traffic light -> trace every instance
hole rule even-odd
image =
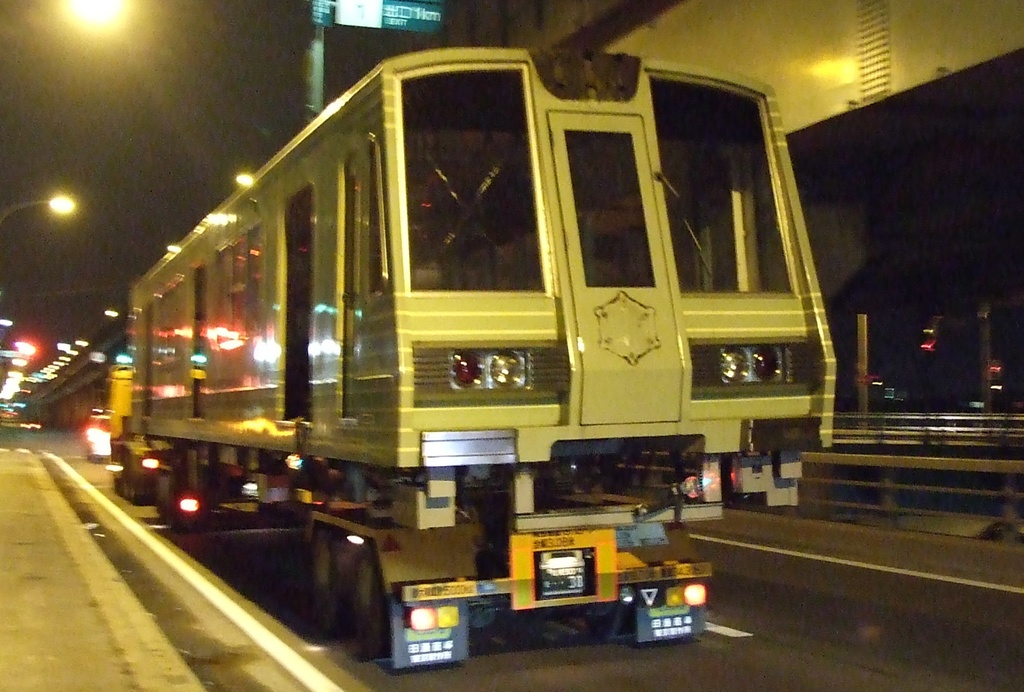
[[[1003,365],[1001,361],[996,359],[990,359],[988,366],[988,378],[989,388],[992,390],[1002,390],[1002,385]]]
[[[920,346],[921,350],[928,352],[934,352],[936,348],[942,316],[933,316],[928,325],[922,330],[922,340]]]

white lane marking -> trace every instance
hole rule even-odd
[[[869,563],[787,549],[765,546],[727,539],[698,534],[689,534],[692,539],[787,556],[886,573],[912,577],[934,581],[997,591],[1019,595],[1024,595],[1024,587],[1020,587],[993,583],[926,572]]]
[[[283,641],[166,547],[144,528],[103,495],[60,457],[50,453],[45,453],[56,465],[84,491],[114,517],[117,521],[164,561],[245,633],[268,654],[308,689],[315,692],[345,692]]]
[[[753,637],[752,633],[747,632],[708,622],[705,627],[707,631],[728,637],[736,638]]]

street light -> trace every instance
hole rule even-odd
[[[16,203],[7,206],[0,210],[0,226],[10,216],[15,213],[22,210],[38,206],[49,206],[52,211],[59,215],[67,215],[74,211],[76,204],[73,199],[65,195],[58,195],[51,198],[34,200]]]
[[[112,25],[123,13],[124,7],[124,0],[70,0],[70,10],[82,21],[90,25],[100,27]]]

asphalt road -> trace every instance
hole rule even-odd
[[[1024,690],[1024,590],[1000,590],[969,581],[936,580],[928,574],[879,571],[868,561],[854,565],[788,552],[772,552],[744,546],[744,542],[701,542],[716,571],[710,589],[711,621],[720,627],[693,644],[645,647],[587,642],[572,626],[530,617],[501,622],[473,638],[470,660],[450,668],[394,674],[382,662],[357,663],[345,642],[320,642],[305,625],[304,552],[298,532],[278,529],[220,532],[175,538],[154,527],[152,533],[182,556],[311,663],[337,690],[417,690],[569,691],[764,690],[849,692],[871,690],[983,691]],[[122,573],[210,689],[255,690],[315,689],[294,679],[185,584],[168,587],[148,572],[166,573],[168,568],[126,537],[122,540]],[[58,455],[139,522],[155,525],[152,508],[135,508],[112,496],[107,472],[82,458],[82,446],[74,436],[45,433],[0,433],[0,447],[21,446]],[[69,489],[73,507],[96,523],[105,543],[114,532],[103,530],[112,521],[79,490]],[[697,532],[712,535],[711,528],[700,525]],[[49,463],[51,473],[62,474],[58,465]]]

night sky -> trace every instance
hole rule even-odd
[[[104,325],[104,309],[126,310],[129,285],[163,255],[167,245],[181,239],[218,203],[234,191],[234,176],[243,169],[253,172],[297,133],[308,119],[305,56],[313,32],[307,0],[125,0],[125,12],[113,27],[86,27],[71,16],[67,0],[0,0],[0,70],[4,92],[0,106],[3,149],[0,158],[0,208],[65,192],[80,205],[71,217],[57,217],[41,206],[13,213],[0,228],[0,315],[16,322],[3,338],[5,348],[19,338],[45,347],[37,360],[44,364],[58,342],[90,337]],[[333,26],[327,30],[325,93],[329,101],[387,55],[427,46],[434,36]]]

